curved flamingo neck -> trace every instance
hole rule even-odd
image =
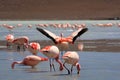
[[[11,68],[14,69],[15,64],[22,64],[22,61],[16,61],[11,64]]]
[[[58,62],[60,66],[59,68],[61,72],[63,69],[63,65],[61,61],[59,60],[59,56],[55,58],[56,62]]]
[[[78,63],[76,63],[76,65],[78,72],[77,73],[79,74],[81,67],[82,66]]]

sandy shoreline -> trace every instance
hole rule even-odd
[[[69,48],[64,50],[66,51],[70,50],[79,51],[78,46],[78,44],[82,42],[84,46],[84,47],[83,51],[87,51],[100,52],[120,52],[120,39],[104,39],[100,40],[77,40],[73,46],[73,44],[69,45]],[[34,42],[39,42],[41,46],[41,48],[48,45],[54,45],[54,43],[50,40],[47,40],[43,41],[36,41]],[[0,47],[1,45],[0,50],[6,50],[7,49],[6,46],[6,41],[0,41]],[[59,49],[62,49],[60,46]],[[29,41],[32,42],[34,41]]]

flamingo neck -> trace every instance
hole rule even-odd
[[[14,69],[15,64],[22,64],[22,61],[16,61],[11,64],[11,68]]]
[[[59,56],[55,58],[56,62],[58,62],[60,66],[59,69],[61,72],[63,69],[63,65],[61,61],[59,60]]]
[[[79,74],[81,67],[82,66],[78,63],[76,63],[76,65],[78,72],[77,73]]]

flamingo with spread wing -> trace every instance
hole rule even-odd
[[[63,37],[63,33],[60,34],[60,36],[58,36],[51,32],[45,29],[39,28],[35,28],[44,35],[49,38],[56,44],[66,44],[71,43],[69,44],[74,44],[75,40],[84,33],[89,29],[87,28],[80,28],[74,32],[69,36],[67,37]]]

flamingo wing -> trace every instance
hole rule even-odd
[[[72,39],[73,41],[72,40],[73,44],[75,40],[80,36],[87,31],[88,31],[88,28],[81,28],[71,34],[70,37],[74,38]]]
[[[49,38],[55,43],[57,43],[56,40],[57,36],[53,33],[47,30],[40,28],[35,28],[44,35]]]

